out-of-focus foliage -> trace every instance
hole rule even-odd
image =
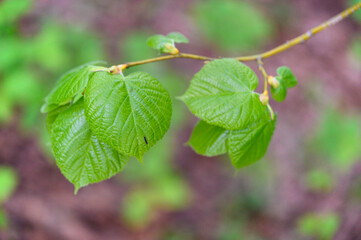
[[[41,128],[45,124],[39,124],[40,116],[39,108],[41,105],[47,91],[60,74],[70,68],[97,59],[103,59],[104,55],[104,51],[99,40],[94,34],[74,26],[64,26],[56,23],[49,18],[40,19],[37,29],[30,34],[23,34],[20,19],[25,16],[33,3],[31,0],[7,0],[0,3],[0,103],[0,123],[5,124],[9,122],[15,112],[14,111],[17,106],[21,107],[21,121],[25,127],[32,130]],[[40,129],[40,134],[46,133]],[[41,139],[46,139],[46,137],[41,137]]]
[[[237,222],[233,222],[229,221],[230,222],[225,222],[219,230],[218,235],[216,239],[223,240],[236,240],[234,239],[241,240],[263,240],[263,238],[256,233],[249,231],[246,225],[246,221]]]
[[[264,43],[269,41],[274,28],[272,22],[268,19],[249,2],[241,1],[233,1],[211,0],[209,1],[202,1],[195,6],[194,17],[201,31],[205,33],[206,37],[212,41],[225,51],[251,51],[257,49]]]
[[[11,195],[15,189],[17,185],[18,181],[18,178],[16,172],[12,168],[8,167],[1,166],[0,169],[0,204],[4,203]]]
[[[306,184],[309,189],[316,191],[324,192],[328,192],[333,189],[332,188],[334,184],[334,178],[329,172],[322,170],[314,169],[316,170],[312,170],[306,174]]]
[[[6,229],[6,228],[8,224],[8,218],[6,214],[2,208],[0,208],[0,230],[2,230]]]
[[[359,37],[355,37],[351,43],[350,51],[354,58],[360,62],[361,62],[361,36],[357,36]]]
[[[361,156],[361,129],[360,122],[361,120],[359,116],[349,116],[330,109],[324,113],[314,140],[313,143],[314,153],[319,155],[329,160],[331,164],[338,168],[347,169]]]
[[[11,0],[4,0],[0,5],[0,25],[10,23],[14,21],[29,9],[31,4],[32,0],[15,0],[17,1]]]
[[[334,235],[338,229],[340,224],[340,220],[337,214],[333,213],[322,214],[316,213],[309,213],[301,217],[298,222],[298,228],[300,233],[305,236],[309,237],[313,237],[319,240],[327,240],[332,239]]]
[[[157,213],[161,210],[170,211],[174,211],[182,209],[189,203],[190,197],[190,193],[187,185],[184,181],[172,168],[170,164],[172,149],[171,145],[167,136],[166,139],[163,140],[148,152],[145,156],[146,160],[143,167],[139,170],[139,163],[135,161],[130,161],[122,174],[124,180],[131,181],[134,186],[134,190],[130,191],[125,198],[121,208],[122,216],[127,223],[134,227],[143,227],[150,223],[155,218]]]
[[[11,196],[15,190],[18,183],[18,176],[16,172],[13,168],[6,166],[0,166],[0,230],[6,229],[8,224],[8,217],[2,206]]]

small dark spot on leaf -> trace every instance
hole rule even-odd
[[[148,143],[146,137],[144,137],[144,140],[147,145]]]

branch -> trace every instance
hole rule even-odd
[[[361,3],[358,3],[342,12],[325,22],[315,27],[303,34],[293,39],[266,52],[254,55],[235,57],[234,59],[244,62],[247,61],[256,61],[259,59],[263,59],[268,58],[284,51],[294,46],[304,42],[311,38],[312,36],[317,34],[322,31],[338,23],[352,14],[361,8]],[[149,59],[131,62],[126,63],[122,64],[123,68],[127,68],[135,66],[149,63],[162,61],[171,59],[182,58],[192,59],[204,61],[214,60],[215,58],[185,53],[181,53],[174,55],[167,55]]]

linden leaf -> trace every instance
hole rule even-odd
[[[166,90],[157,80],[147,73],[141,72],[135,72],[125,77],[121,75],[115,75],[105,72],[98,72],[91,76],[85,95],[86,109],[86,116],[92,130],[100,139],[119,151],[127,155],[135,156],[141,161],[145,152],[159,140],[162,138],[169,128],[172,112],[172,103],[169,94]]]
[[[91,70],[94,66],[87,64],[73,69],[66,73],[62,76],[60,78],[53,89],[45,99],[45,104],[41,107],[41,112],[46,113],[55,109],[60,105],[65,105],[73,101],[73,104],[80,99],[87,85],[89,77]]]
[[[296,86],[298,83],[297,79],[290,68],[285,66],[281,66],[283,67],[279,67],[277,70],[278,75],[283,79],[285,83],[287,88],[291,88]]]
[[[267,112],[265,117],[247,127],[243,129],[231,131],[228,140],[228,148],[229,154],[231,158],[232,164],[237,168],[248,166],[257,161],[264,156],[267,150],[276,126],[277,119],[272,120],[269,116],[269,113]]]
[[[271,86],[271,92],[272,96],[276,101],[280,102],[284,101],[287,95],[287,87],[282,77],[276,77],[280,84],[277,89]]]
[[[209,124],[229,129],[238,129],[246,127],[252,123],[258,121],[266,109],[259,100],[259,94],[254,92],[258,84],[258,80],[256,74],[247,66],[234,59],[220,59],[207,63],[193,78],[189,87],[184,95],[180,99],[185,102],[192,113]]]
[[[215,156],[227,153],[226,141],[228,137],[230,130],[208,124],[202,120],[197,123],[187,144],[188,144],[199,154],[211,157],[211,156]]]
[[[175,41],[173,42],[180,43],[187,43],[189,42],[187,38],[182,34],[177,32],[171,32],[173,33],[169,33],[167,36],[167,38],[169,38],[173,40]]]
[[[52,125],[51,134],[52,147],[57,164],[63,174],[69,181],[75,185],[75,193],[82,187],[92,183],[96,183],[109,178],[121,171],[128,161],[128,157],[119,153],[108,145],[100,141],[90,129],[85,117],[83,100],[80,101],[59,114]]]

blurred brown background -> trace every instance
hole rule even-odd
[[[227,157],[209,158],[200,156],[184,145],[197,119],[175,98],[184,92],[191,78],[203,66],[201,61],[179,59],[137,67],[133,70],[147,71],[162,82],[173,98],[174,110],[171,128],[164,139],[145,156],[143,166],[132,158],[124,171],[109,180],[81,189],[77,195],[73,195],[73,186],[61,175],[52,156],[44,119],[39,110],[43,99],[62,73],[78,65],[95,60],[106,60],[110,65],[157,56],[145,43],[148,36],[158,33],[181,32],[190,39],[190,45],[179,45],[180,51],[209,56],[237,56],[265,51],[306,31],[340,12],[358,1],[334,0],[256,0],[252,1],[192,0],[157,0],[153,1],[135,0],[1,0],[0,8],[0,239],[63,240],[128,239],[155,240],[212,240],[289,240],[316,239],[361,240],[361,234],[361,47],[361,12],[312,38],[305,43],[264,61],[268,74],[275,74],[276,67],[288,65],[299,79],[299,85],[290,91],[284,103],[270,102],[278,115],[278,125],[266,157],[257,163],[236,173]],[[256,63],[248,64],[257,72]]]

